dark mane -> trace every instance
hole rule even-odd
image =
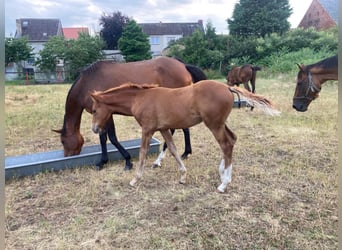
[[[98,61],[95,61],[97,62],[90,64],[92,65],[87,66],[81,70],[81,74],[83,75],[87,75],[87,74],[96,72],[101,66],[101,65],[106,64],[114,64],[117,62],[115,61],[102,60]]]
[[[338,64],[338,56],[336,55],[322,60],[316,63],[308,65],[307,68],[310,69],[314,67],[328,68],[332,68],[337,66]]]

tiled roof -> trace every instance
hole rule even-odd
[[[198,21],[200,22],[192,23],[165,23],[161,22],[157,23],[139,23],[139,24],[142,28],[143,32],[148,35],[182,35],[183,37],[188,36],[189,36],[198,28],[203,32],[204,30],[202,21]]]
[[[28,36],[28,40],[32,42],[33,41],[47,41],[51,36],[62,35],[62,28],[61,21],[58,19],[53,19],[23,18],[21,19],[17,19],[16,22],[16,33],[15,37],[21,37]]]
[[[322,6],[329,14],[332,19],[337,23],[338,21],[338,0],[319,0],[319,1]]]
[[[89,31],[87,27],[73,27],[71,28],[63,28],[63,33],[65,38],[68,39],[77,39],[80,32],[84,33],[89,34]]]

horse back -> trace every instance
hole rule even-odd
[[[69,92],[67,100],[71,105],[76,105],[90,112],[91,110],[92,102],[88,92],[97,91],[103,91],[123,84],[129,82],[140,84],[150,83],[169,88],[176,88],[186,86],[192,84],[192,78],[190,74],[187,70],[184,64],[172,58],[166,57],[159,57],[154,59],[142,61],[125,63],[116,63],[109,61],[99,61],[93,64],[83,71],[81,73],[79,78],[74,83]]]

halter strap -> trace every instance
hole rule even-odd
[[[304,96],[296,97],[293,98],[296,99],[306,99],[310,100],[310,101],[315,99],[315,97],[309,97],[308,95],[310,91],[313,93],[319,93],[321,90],[321,88],[318,88],[314,83],[312,79],[312,75],[310,71],[308,71],[307,78],[308,76],[308,80],[309,82],[308,87]]]

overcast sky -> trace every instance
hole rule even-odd
[[[203,19],[204,26],[210,20],[217,34],[228,34],[228,30],[227,19],[232,17],[235,3],[239,0],[128,0],[124,1],[120,0],[5,0],[5,37],[14,36],[15,32],[15,20],[21,18],[57,18],[61,20],[63,27],[88,27],[92,34],[100,30],[99,19],[103,13],[110,14],[119,11],[126,16],[131,17],[139,23],[148,22],[196,22]],[[313,0],[288,0],[294,12],[288,20],[295,29],[298,25],[312,1]]]

